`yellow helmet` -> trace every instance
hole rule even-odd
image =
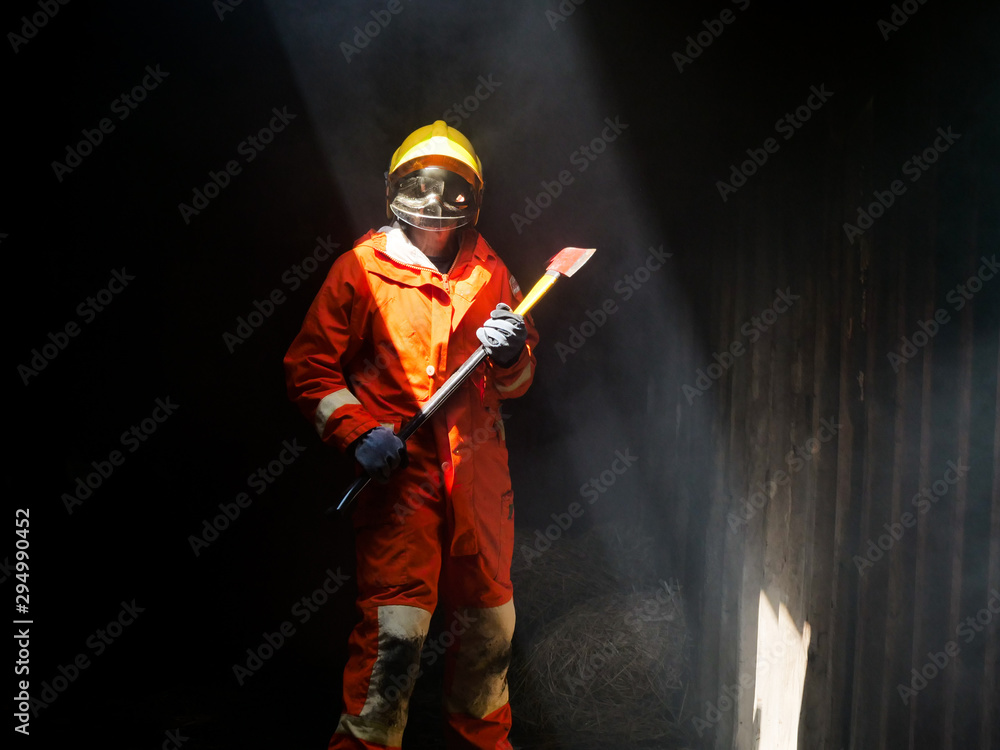
[[[404,222],[428,229],[446,229],[471,223],[477,222],[483,188],[482,165],[471,143],[461,132],[448,126],[442,119],[411,133],[393,154],[387,175],[387,218],[395,216]],[[426,198],[427,194],[434,198],[433,208],[429,208]]]

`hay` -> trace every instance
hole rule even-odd
[[[599,596],[576,605],[563,615],[547,624],[511,667],[510,682],[516,725],[532,737],[532,747],[572,747],[578,750],[632,746],[679,748],[685,745],[681,723],[685,700],[688,659],[688,639],[679,585],[662,581],[659,589]]]
[[[512,562],[512,576],[519,628],[524,633],[564,615],[571,608],[590,597],[629,592],[656,586],[661,576],[656,561],[654,538],[638,526],[608,524],[595,527],[576,537],[561,535],[556,541],[540,540],[535,529],[517,532]]]

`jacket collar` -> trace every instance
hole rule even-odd
[[[417,246],[411,243],[396,221],[392,226],[383,226],[378,231],[386,235],[384,253],[392,259],[405,265],[421,267],[437,271],[436,267]]]
[[[375,239],[374,246],[392,260],[403,265],[424,269],[436,273],[440,273],[437,268],[423,252],[409,241],[398,222],[394,222],[392,226],[382,226],[373,237],[384,236],[383,243]],[[460,236],[460,243],[453,266],[456,273],[475,256],[481,264],[490,259],[491,253],[485,243],[480,242],[478,233],[473,229],[466,229]]]

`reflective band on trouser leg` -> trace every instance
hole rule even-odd
[[[447,737],[449,747],[496,749],[510,747],[507,738],[511,725],[511,717],[508,699],[507,677],[515,619],[513,600],[498,607],[466,610],[466,618],[469,622],[468,629],[462,633],[454,658],[453,670],[444,701],[449,726]]]
[[[388,484],[372,486],[359,500],[351,521],[355,527],[359,621],[349,637],[347,663],[344,670],[342,717],[328,747],[338,750],[370,750],[374,748],[399,748],[407,713],[408,703],[419,668],[420,650],[438,601],[438,583],[441,572],[441,534],[440,463],[432,440],[415,434],[406,447],[410,458],[408,468],[396,471]]]
[[[419,673],[421,649],[428,630],[431,614],[419,608],[403,605],[391,605],[377,607],[378,651],[371,669],[366,700],[357,715],[342,714],[336,732],[329,745],[330,748],[400,748],[407,719],[408,702]]]

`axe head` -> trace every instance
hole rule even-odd
[[[596,248],[587,249],[572,247],[566,247],[548,261],[545,273],[549,275],[572,277],[589,259],[596,252]]]

